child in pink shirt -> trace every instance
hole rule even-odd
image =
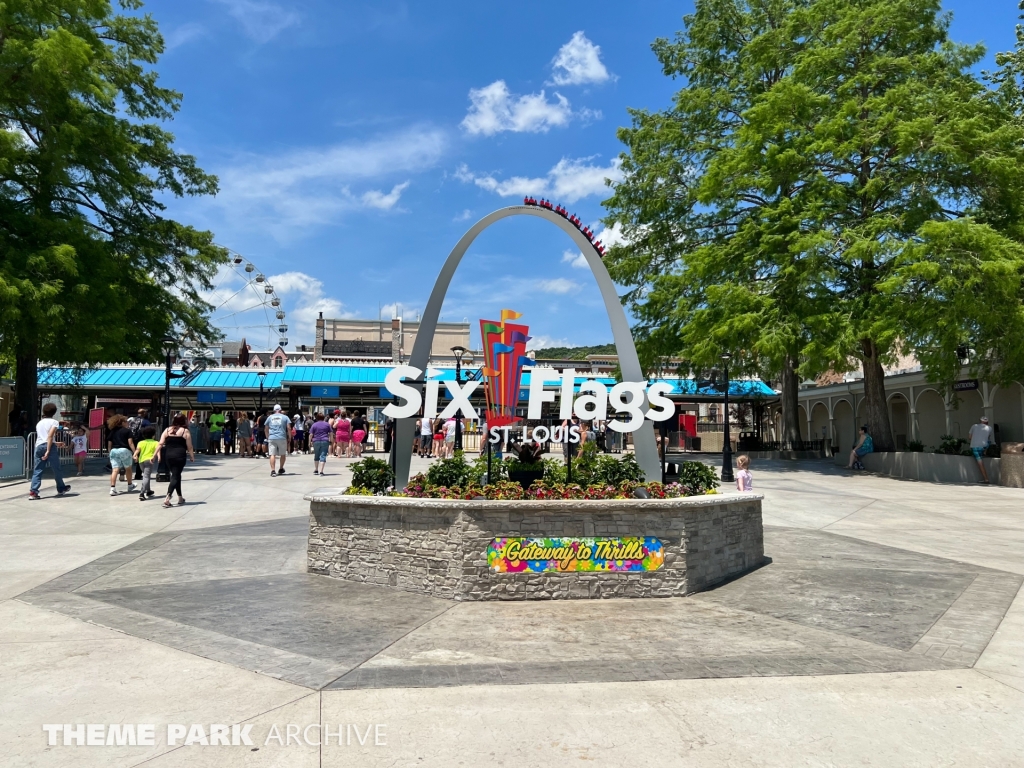
[[[749,469],[749,457],[745,455],[740,455],[736,461],[738,469],[735,475],[737,490],[742,492],[752,490],[752,475]]]

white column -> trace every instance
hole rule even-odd
[[[914,441],[919,441],[919,427],[916,406],[916,399],[914,387],[910,385],[909,390],[909,397],[910,439]]]
[[[981,390],[983,405],[983,413],[989,420],[990,424],[994,424],[994,393],[987,382],[981,382]]]

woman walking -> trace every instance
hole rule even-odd
[[[317,413],[309,431],[309,436],[312,444],[314,459],[314,475],[323,475],[326,465],[326,461],[330,448],[331,428],[329,423],[325,421],[322,413]]]
[[[368,427],[359,410],[355,410],[350,423],[351,429],[350,457],[357,458],[361,458],[362,454],[362,444],[367,435]]]
[[[176,491],[178,498],[178,506],[186,504],[182,493],[181,482],[182,472],[186,463],[186,455],[190,461],[195,461],[195,454],[186,418],[183,414],[179,413],[173,417],[171,425],[163,432],[154,460],[158,463],[162,454],[168,468],[170,479],[163,507],[171,507],[172,494]]]
[[[339,458],[352,456],[352,424],[347,415],[347,411],[342,410],[337,417],[334,423],[335,443],[335,456]]]
[[[120,471],[124,469],[127,485],[128,492],[136,490],[132,480],[133,474],[133,455],[135,446],[131,431],[127,426],[127,418],[119,413],[108,418],[107,425],[108,432],[107,445],[110,463],[112,469],[110,479],[110,496],[117,496],[116,485]]]

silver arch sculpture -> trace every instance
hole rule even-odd
[[[522,215],[538,217],[556,225],[571,237],[586,259],[597,281],[610,321],[623,380],[647,383],[641,368],[631,332],[617,292],[608,272],[590,241],[572,224],[560,215],[544,208],[522,205],[500,209],[484,217],[471,227],[451,251],[440,272],[420,321],[409,364],[421,370],[427,369],[433,338],[443,302],[455,272],[467,250],[479,234],[493,223],[508,217]],[[633,433],[636,458],[649,481],[660,480],[660,462],[652,421],[645,421],[641,428]],[[415,419],[398,419],[395,436],[395,451],[396,487],[401,488],[408,483],[415,426]]]

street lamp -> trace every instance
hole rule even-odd
[[[162,338],[162,349],[165,354],[165,378],[163,431],[169,427],[171,414],[170,389],[171,373],[171,356],[176,353],[179,347],[178,340],[168,335]],[[157,482],[169,482],[169,474],[165,458],[165,452],[161,450],[161,456],[158,464],[157,477]]]
[[[455,373],[457,386],[461,384],[461,364],[463,356],[467,351],[463,346],[455,346],[450,349],[456,358],[456,368]],[[455,415],[455,439],[454,450],[459,451],[463,450],[462,441],[461,418],[458,411]]]
[[[264,384],[264,380],[266,375],[266,371],[262,369],[258,371],[257,375],[259,379],[259,405],[257,419],[259,419],[263,414],[263,404]]]
[[[720,356],[723,363],[724,393],[724,432],[723,463],[721,475],[721,481],[730,483],[734,481],[732,462],[732,455],[729,416],[729,383],[728,364],[731,358],[731,354],[726,352]]]

